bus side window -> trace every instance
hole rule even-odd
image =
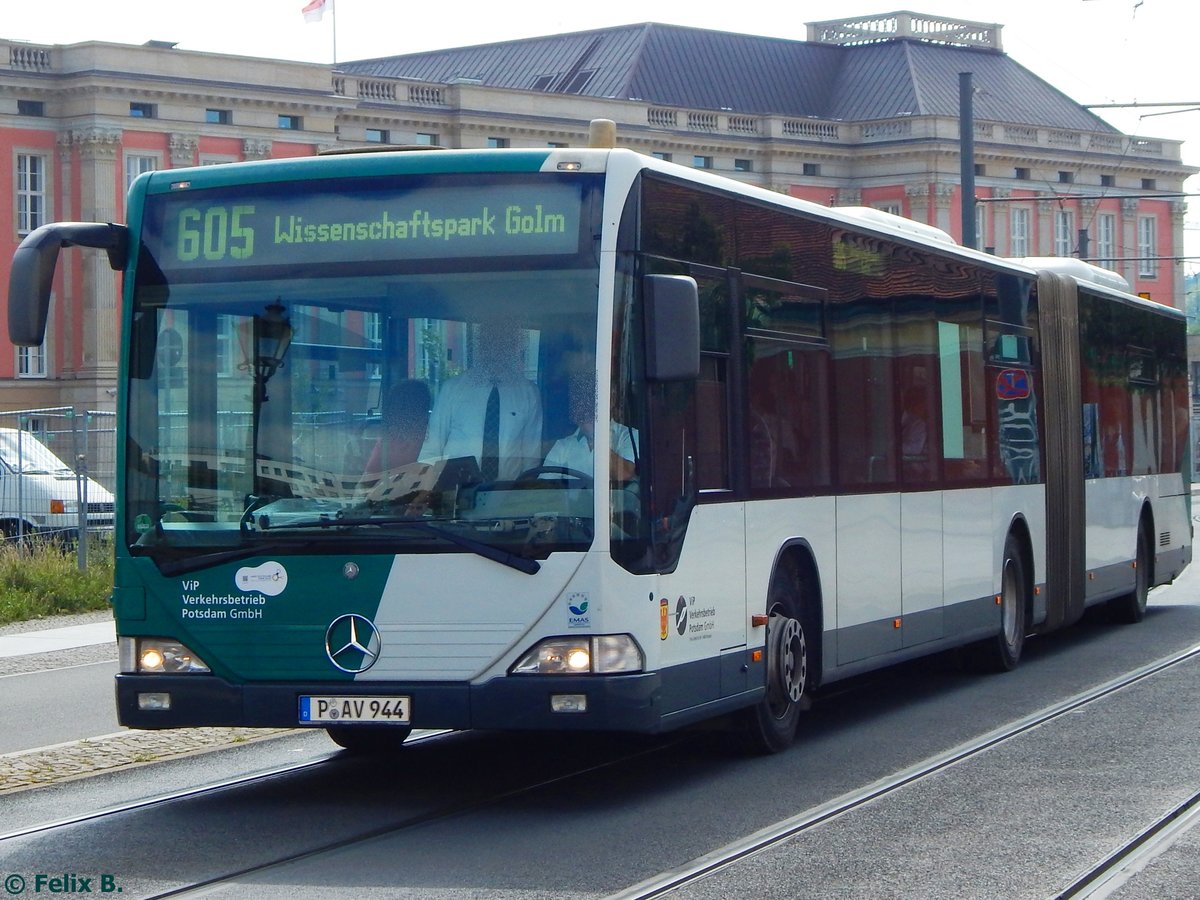
[[[749,431],[748,456],[750,489],[757,493],[800,495],[829,485],[830,478],[828,378],[828,347],[814,343],[797,343],[754,338],[747,340]]]
[[[897,479],[896,424],[894,389],[895,372],[893,338],[888,305],[866,301],[832,305],[833,319],[832,339],[835,370],[835,409],[838,457],[838,482],[845,489],[894,483]]]
[[[899,431],[902,482],[908,486],[930,485],[941,478],[941,418],[938,403],[937,327],[933,319],[931,303],[920,298],[906,299],[904,303],[897,302],[895,306],[899,333],[904,335],[897,360],[896,380],[899,412]]]
[[[961,321],[944,321],[950,311],[940,311],[938,325],[939,377],[941,394],[942,444],[946,480],[949,484],[980,483],[989,477],[988,465],[989,451],[987,436],[988,413],[985,394],[985,367],[982,330],[975,307],[964,307],[954,315]]]

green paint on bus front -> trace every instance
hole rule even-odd
[[[233,683],[273,680],[350,680],[352,676],[338,670],[327,657],[324,636],[335,614],[357,613],[374,620],[395,558],[389,555],[335,555],[260,557],[219,565],[175,577],[163,577],[151,561],[144,559],[127,560],[121,571],[126,585],[114,594],[125,604],[138,591],[127,586],[136,577],[146,597],[144,620],[128,617],[120,607],[121,635],[171,636],[185,643],[219,676]],[[252,575],[272,566],[283,572],[283,577],[257,590]]]

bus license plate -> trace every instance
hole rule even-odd
[[[299,723],[304,724],[332,724],[365,722],[387,724],[408,725],[410,718],[410,696],[324,696],[306,695],[299,698]]]

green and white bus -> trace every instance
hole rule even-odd
[[[812,693],[843,678],[961,645],[994,669],[1016,666],[1026,637],[1074,623],[1089,605],[1106,603],[1127,621],[1143,617],[1149,588],[1173,580],[1191,560],[1184,316],[1131,295],[1119,277],[1076,261],[1006,261],[957,246],[943,232],[870,210],[824,208],[620,148],[350,153],[145,173],[130,189],[127,224],[53,223],[31,234],[15,255],[8,313],[15,344],[42,342],[59,247],[102,247],[123,275],[114,607],[120,652],[119,719],[126,727],[315,726],[354,750],[395,746],[414,728],[664,731],[723,716],[765,751],[787,747]],[[499,467],[486,468],[484,427],[439,445],[450,399],[489,351],[500,327],[523,399],[499,401]],[[410,412],[391,421],[387,398],[407,391]],[[559,440],[575,441],[570,465],[551,463]]]

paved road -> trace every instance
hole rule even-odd
[[[981,677],[944,661],[900,667],[821,701],[806,720],[803,739],[784,755],[749,759],[724,752],[694,733],[654,739],[466,733],[407,749],[397,758],[363,760],[336,753],[310,768],[253,784],[13,841],[0,852],[10,871],[28,877],[40,872],[110,873],[135,898],[290,855],[292,862],[238,878],[205,896],[304,898],[421,896],[494,898],[598,898],[889,775],[1089,687],[1200,641],[1199,566],[1172,588],[1155,592],[1147,622],[1133,627],[1091,622],[1053,637],[1031,641],[1022,667],[1006,675]],[[1046,898],[1200,782],[1196,733],[1200,663],[1195,662],[1048,725],[773,850],[680,893],[683,897],[776,896],[785,898],[994,897]],[[138,767],[1,798],[11,824],[109,806],[122,800],[289,761],[320,759],[321,734],[301,734],[189,759]],[[1129,900],[1195,896],[1200,863],[1185,841],[1124,889]],[[303,859],[295,854],[367,832],[375,838]]]
[[[0,676],[0,694],[3,698],[3,711],[0,715],[0,754],[18,751],[113,733],[119,730],[113,696],[113,679],[118,669],[115,660],[49,669],[27,674]]]
[[[113,692],[113,678],[117,670],[114,630],[111,612],[95,612],[6,625],[0,628],[0,755],[110,734],[118,731]]]

